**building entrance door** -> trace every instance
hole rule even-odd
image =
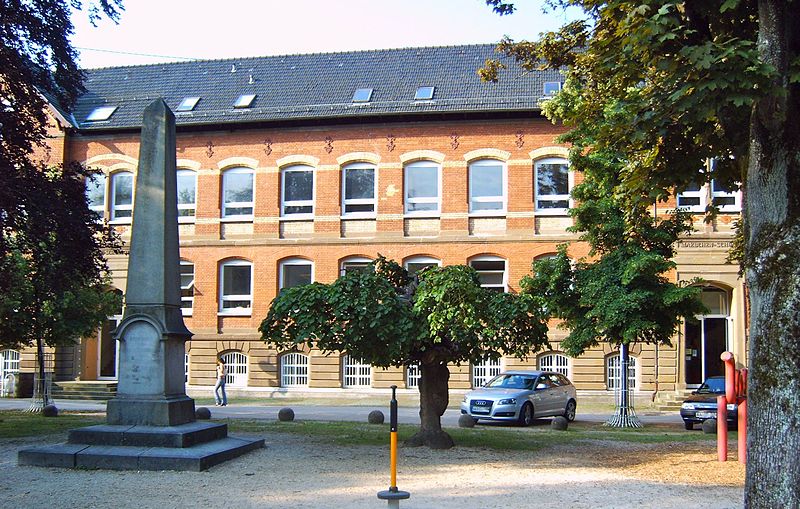
[[[114,338],[114,333],[119,322],[122,316],[115,316],[109,318],[104,324],[100,331],[98,341],[98,372],[97,376],[98,380],[117,380],[118,356],[118,342]]]
[[[713,376],[724,375],[724,366],[720,358],[723,352],[730,349],[729,342],[729,322],[727,302],[727,292],[717,289],[705,289],[701,295],[702,301],[710,311],[709,315],[697,316],[695,321],[687,320],[685,327],[685,380],[688,387],[697,387],[708,377]]]

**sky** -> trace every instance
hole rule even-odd
[[[124,9],[117,25],[105,18],[95,27],[89,24],[87,12],[77,12],[73,17],[75,33],[71,41],[80,53],[79,64],[85,68],[146,64],[193,59],[215,59],[290,54],[484,43],[495,43],[506,34],[515,40],[536,39],[540,32],[556,29],[575,16],[575,12],[566,14],[562,11],[543,13],[544,0],[516,0],[517,11],[511,16],[498,16],[481,0],[183,0],[124,0]]]

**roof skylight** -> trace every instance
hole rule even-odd
[[[195,107],[201,98],[199,97],[185,97],[176,108],[176,112],[183,112],[192,111]]]
[[[562,87],[562,82],[545,82],[543,86],[543,94],[548,97],[556,95],[560,91]]]
[[[234,105],[234,108],[240,109],[243,108],[249,108],[256,97],[256,94],[247,94],[239,96]]]
[[[435,87],[431,86],[422,86],[417,88],[415,95],[414,100],[430,100],[433,98]]]
[[[118,106],[103,106],[95,108],[87,117],[86,120],[91,122],[108,120],[111,116],[116,110]]]
[[[352,98],[352,102],[369,102],[374,89],[371,88],[360,88],[355,90]]]

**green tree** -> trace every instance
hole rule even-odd
[[[606,149],[625,156],[614,194],[622,198],[626,217],[641,217],[652,202],[664,199],[693,182],[741,183],[745,194],[742,232],[744,249],[742,262],[750,297],[748,416],[748,460],[744,504],[754,507],[800,507],[800,434],[796,425],[800,420],[800,202],[800,26],[796,21],[797,0],[621,1],[553,0],[551,6],[576,5],[586,13],[586,19],[570,23],[557,32],[543,35],[538,43],[503,41],[500,49],[517,57],[524,67],[562,66],[580,99],[579,108],[559,110],[554,117],[576,130],[591,132],[597,149]],[[714,157],[717,162],[712,172],[699,172],[705,159]],[[485,67],[484,76],[492,80],[498,65],[495,61]],[[507,2],[488,0],[490,5],[514,8]]]
[[[486,358],[497,358],[503,354],[524,357],[547,346],[547,329],[540,297],[493,292],[480,287],[477,274],[472,268],[463,266],[431,267],[418,274],[418,282],[396,263],[380,257],[373,264],[374,270],[349,272],[330,284],[314,283],[284,290],[276,297],[259,329],[265,341],[280,350],[288,350],[304,344],[328,353],[343,352],[379,367],[419,365],[421,373],[419,385],[421,429],[407,445],[425,445],[435,448],[450,448],[453,444],[452,438],[441,429],[441,417],[448,405],[449,363],[478,362]]]
[[[55,169],[41,162],[45,149],[49,117],[48,103],[68,109],[82,89],[82,75],[75,62],[76,52],[68,40],[74,31],[69,17],[73,11],[87,6],[90,18],[95,19],[102,13],[115,20],[121,8],[120,0],[100,0],[96,2],[45,0],[34,2],[14,0],[0,3],[0,173],[0,345],[8,349],[38,344],[40,380],[44,381],[43,344],[56,345],[72,342],[95,327],[117,304],[117,298],[107,292],[107,269],[102,253],[103,248],[114,246],[114,236],[88,209],[84,192],[85,168],[70,164]]]

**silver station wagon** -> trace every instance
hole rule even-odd
[[[476,419],[481,419],[516,422],[520,425],[529,426],[535,418],[557,416],[563,416],[571,422],[575,419],[577,400],[575,386],[564,376],[558,373],[543,371],[510,371],[501,374],[488,381],[484,386],[467,393],[461,404],[461,413],[469,415]]]

